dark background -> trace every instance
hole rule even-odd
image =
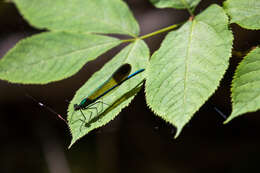
[[[124,109],[116,118],[107,125],[91,133],[80,140],[69,150],[67,148],[71,139],[70,133],[67,126],[53,114],[37,105],[37,103],[25,96],[27,93],[55,109],[65,117],[68,104],[65,100],[71,100],[76,91],[80,88],[93,73],[99,69],[121,49],[117,47],[94,61],[87,63],[81,71],[68,79],[46,85],[25,85],[11,84],[5,81],[0,81],[0,173],[33,172],[69,173],[94,172],[102,173],[117,172],[183,173],[234,172],[258,172],[260,151],[259,146],[260,119],[259,112],[248,114],[235,119],[226,125],[222,124],[224,120],[219,114],[215,112],[212,105],[216,106],[229,116],[231,111],[230,86],[234,71],[241,58],[234,56],[229,60],[231,64],[219,88],[206,104],[202,107],[185,127],[178,139],[173,139],[175,129],[156,116],[147,108],[143,90],[135,97],[130,106]],[[162,9],[156,9],[146,0],[127,0],[128,4],[140,24],[142,35],[149,33],[167,26],[187,20],[190,15],[184,10]],[[22,38],[41,32],[29,26],[19,13],[14,5],[0,2],[0,58]],[[246,51],[260,43],[260,32],[245,30],[232,23],[231,28],[235,36],[234,45],[234,51]],[[152,52],[159,48],[160,43],[166,34],[161,34],[145,40]],[[214,2],[223,3],[218,0],[202,0],[195,12],[197,14]]]

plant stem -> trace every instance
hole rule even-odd
[[[138,39],[138,37],[136,38],[129,39],[123,40],[122,39],[122,43],[132,42]]]
[[[251,49],[244,51],[240,51],[232,50],[232,55],[236,57],[242,58],[246,56],[251,50]]]
[[[179,26],[181,24],[175,24],[170,26],[159,30],[148,34],[143,36],[139,37],[141,39],[145,39],[158,34],[171,30]]]
[[[157,35],[164,32],[171,30],[177,27],[182,24],[184,23],[178,23],[180,24],[175,24],[170,26],[156,31],[142,36],[136,38],[124,40],[121,41],[125,43],[126,42],[130,42],[134,41],[138,39],[145,39],[151,37],[155,35]]]
[[[192,17],[193,16],[194,16],[193,12],[192,11],[189,7],[189,6],[186,1],[187,0],[181,0],[181,1],[186,8]]]

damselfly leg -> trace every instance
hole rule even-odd
[[[99,100],[83,109],[79,109],[79,112],[80,110],[82,116],[80,116],[82,117],[76,120],[71,123],[72,124],[77,123],[75,122],[80,121],[82,122],[79,129],[80,129],[80,133],[81,132],[84,125],[86,126],[86,124],[90,124],[91,120],[92,122],[93,115],[94,113],[92,112],[95,112],[95,116],[93,117],[98,117],[100,113],[102,113],[104,109],[104,105],[108,105],[107,106],[109,105],[105,103],[104,102]],[[86,111],[90,113],[88,117],[87,119],[87,117],[84,113],[85,111],[86,113]],[[100,111],[98,109],[97,104],[101,104]],[[71,117],[71,122],[72,120],[73,114],[76,112],[74,111]]]

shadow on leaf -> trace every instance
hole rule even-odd
[[[111,111],[121,104],[122,103],[128,99],[133,96],[140,91],[141,88],[144,81],[144,80],[142,81],[135,86],[134,88],[123,95],[112,104],[104,111],[99,115],[93,118],[88,122],[85,125],[85,127],[89,128],[91,125],[92,124],[98,121],[106,115]]]

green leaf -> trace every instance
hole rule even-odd
[[[190,21],[183,25],[179,30],[170,32],[164,40],[159,50],[154,53],[152,57],[146,73],[147,74],[146,87],[145,89],[147,102],[150,108],[159,116],[177,127],[177,132],[175,136],[177,138],[183,127],[195,113],[214,92],[217,88],[222,77],[228,67],[229,58],[231,55],[232,41],[233,39],[232,34],[228,29],[228,19],[223,9],[216,5],[212,5],[192,21]]]
[[[232,82],[232,90],[231,88],[232,94],[232,112],[230,116],[225,122],[226,123],[230,121],[234,118],[238,116],[248,112],[252,112],[256,111],[260,109],[260,48],[256,48],[245,57],[239,65],[236,70],[233,81]]]
[[[94,59],[105,52],[121,43],[121,41],[112,37],[90,34],[80,34],[61,32],[47,32],[45,33],[39,34],[23,40],[18,43],[12,50],[7,53],[5,57],[0,60],[0,79],[15,83],[32,84],[43,84],[68,78],[80,70],[85,63]]]
[[[230,15],[231,19],[231,23],[236,23],[242,27],[246,28],[247,29],[260,29],[260,1],[258,0],[226,0],[228,1],[224,2],[224,7],[228,14]]]
[[[139,26],[125,2],[121,0],[13,0],[21,13],[30,24],[36,28],[52,30],[57,30],[79,32],[108,33],[123,34],[134,36],[136,36],[139,34]]]
[[[191,8],[191,9],[196,7],[201,0],[150,0],[150,1],[155,7],[160,8],[171,8],[182,9]]]
[[[80,111],[74,111],[74,104],[79,104],[81,100],[87,97],[97,88],[111,76],[121,65],[126,63],[131,64],[132,68],[131,73],[146,67],[149,57],[149,50],[146,45],[142,40],[138,40],[133,43],[129,45],[119,52],[111,61],[104,65],[104,67],[93,75],[77,92],[71,102],[68,109],[68,120],[71,131],[72,137],[71,146],[80,138],[87,134],[92,130],[102,126],[113,120],[116,116],[124,107],[128,106],[132,99],[134,94],[140,89],[138,87],[143,80],[145,75],[145,72],[139,74],[131,79],[128,80],[121,85],[111,93],[103,97],[102,101],[109,105],[103,105],[103,112],[101,103],[96,104],[99,113],[97,114],[95,110],[83,110],[84,115],[88,118],[90,117],[90,111],[92,111],[93,115],[91,119],[88,119],[88,122],[82,126],[82,121],[79,120],[84,118]]]

